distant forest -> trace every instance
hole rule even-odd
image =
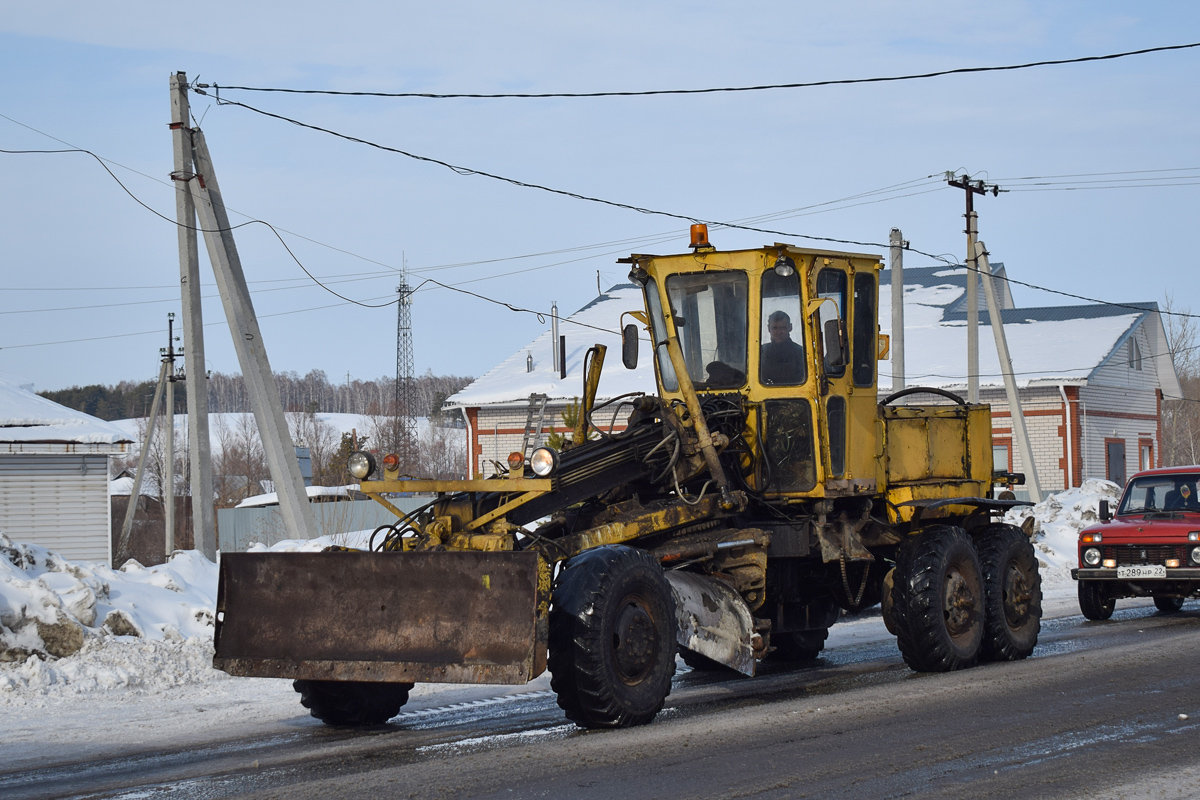
[[[329,413],[383,414],[390,413],[395,397],[395,379],[387,376],[372,380],[354,380],[347,384],[332,384],[322,370],[314,370],[303,376],[293,372],[276,373],[275,377],[285,411],[311,411]],[[154,381],[123,381],[113,386],[95,385],[43,392],[39,394],[60,404],[106,420],[147,417],[157,385]],[[472,378],[463,376],[437,376],[427,373],[414,378],[417,415],[436,418],[445,399],[471,382]],[[242,376],[217,372],[208,379],[208,394],[211,412],[249,412],[251,408]],[[186,389],[181,383],[175,390],[175,413],[187,413]]]

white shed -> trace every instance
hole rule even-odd
[[[131,443],[130,437],[115,425],[40,397],[33,392],[31,384],[9,374],[0,373],[0,531],[13,539],[42,545],[72,560],[111,563],[111,517],[109,499],[109,456],[126,452]]]

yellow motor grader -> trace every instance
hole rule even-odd
[[[1021,530],[996,518],[1018,501],[993,498],[993,481],[1016,482],[1020,476],[993,474],[990,410],[938,389],[912,388],[878,399],[877,362],[887,357],[888,341],[878,327],[879,257],[782,245],[722,252],[709,245],[705,228],[694,225],[691,252],[670,256],[633,255],[623,260],[646,300],[622,331],[624,365],[636,368],[640,337],[651,339],[658,393],[595,401],[605,349],[590,349],[573,446],[513,454],[501,475],[460,481],[401,480],[397,457],[354,453],[350,466],[363,492],[395,512],[396,522],[377,531],[369,550],[334,548],[318,553],[229,553],[221,556],[214,665],[235,676],[290,677],[312,715],[334,725],[374,725],[396,716],[414,682],[521,684],[548,670],[565,716],[584,727],[623,727],[651,722],[668,696],[678,654],[694,669],[733,670],[752,677],[762,659],[801,661],[816,658],[839,615],[879,605],[907,665],[918,671],[952,671],[981,661],[1023,659],[1036,647],[1041,615],[1040,577],[1031,542]],[[431,493],[434,499],[417,511],[402,513],[387,498],[399,492]],[[593,423],[625,415],[624,429]],[[919,392],[931,402],[911,404]]]

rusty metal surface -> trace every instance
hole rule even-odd
[[[552,491],[553,483],[551,479],[528,478],[502,479],[446,480],[385,480],[363,481],[359,484],[364,493],[385,494],[407,492],[426,492],[447,493],[470,492],[492,492],[511,493],[537,492],[542,493]]]
[[[678,644],[748,676],[754,676],[756,663],[752,638],[754,634],[754,621],[749,608],[738,593],[716,579],[678,570],[666,573],[675,600]]]
[[[332,552],[222,554],[218,598],[214,666],[235,675],[336,680],[418,681],[509,684],[527,682],[544,669],[546,640],[544,620],[548,586],[546,565],[530,552],[449,552],[403,553]]]

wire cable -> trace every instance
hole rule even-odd
[[[523,93],[447,93],[350,91],[233,86],[220,86],[216,84],[196,84],[193,88],[212,88],[219,95],[219,90],[366,97],[442,99],[526,99],[628,97],[733,93],[907,81],[954,75],[1020,70],[1041,67],[1104,61],[1154,53],[1189,49],[1200,47],[1198,43],[1162,46],[1102,55],[1038,61],[1009,65],[959,68],[894,76],[751,85],[746,86],[625,91]]]

